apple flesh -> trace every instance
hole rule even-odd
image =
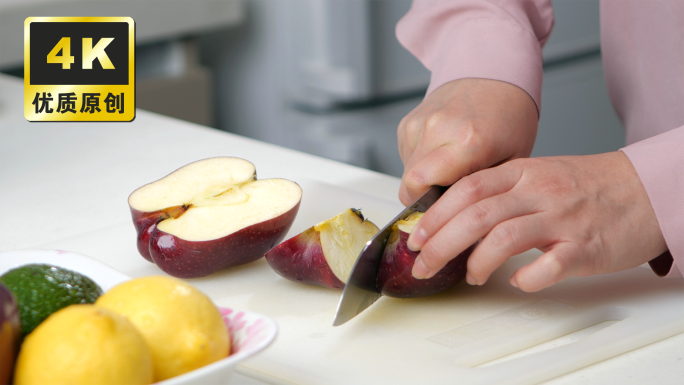
[[[15,359],[19,349],[21,331],[21,327],[17,302],[12,293],[4,284],[0,283],[0,384],[6,384],[10,383],[10,379]]]
[[[128,200],[137,234],[137,247],[142,256],[170,275],[181,278],[195,278],[202,277],[227,267],[248,263],[260,258],[283,239],[296,217],[302,196],[301,188],[295,183],[284,179],[257,180],[254,164],[243,159],[230,157],[218,157],[197,161],[181,168],[161,179],[139,188],[130,195]]]
[[[463,280],[467,270],[467,261],[475,246],[471,246],[453,259],[433,277],[428,279],[417,279],[413,277],[412,270],[415,260],[419,253],[408,248],[407,241],[411,231],[424,213],[415,212],[404,220],[397,221],[393,226],[380,264],[377,282],[377,288],[380,293],[387,296],[401,298],[413,298],[431,295],[447,290]]]
[[[289,239],[266,253],[265,257],[270,266],[281,276],[292,281],[338,289],[343,289],[358,256],[368,242],[379,230],[377,226],[365,218],[359,210],[347,209],[333,218],[324,221]]]

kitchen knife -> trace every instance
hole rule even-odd
[[[424,212],[436,202],[449,187],[433,186],[412,204],[408,206],[373,237],[366,245],[359,255],[346,284],[340,300],[334,321],[332,326],[339,326],[348,321],[367,308],[381,297],[377,287],[377,276],[384,249],[393,225],[396,221],[405,219],[415,211]]]

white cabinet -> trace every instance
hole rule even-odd
[[[428,87],[430,72],[398,42],[395,35],[396,22],[410,9],[411,0],[380,1],[376,0],[290,0],[279,4],[279,12],[282,16],[282,32],[285,37],[283,42],[288,48],[285,54],[286,71],[289,72],[288,97],[294,103],[317,108],[331,108],[347,103],[358,103],[420,91]]]

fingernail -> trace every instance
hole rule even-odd
[[[466,273],[466,280],[469,285],[477,285],[477,283],[473,277],[468,273]]]
[[[409,236],[407,243],[408,248],[413,251],[420,251],[427,241],[428,239],[426,232],[421,227],[416,227]]]
[[[511,285],[517,288],[518,288],[518,286],[515,276],[512,276],[509,281]]]
[[[412,274],[414,278],[419,279],[424,279],[429,278],[432,276],[432,272],[426,267],[422,260],[420,256],[419,255],[416,259],[412,270]]]

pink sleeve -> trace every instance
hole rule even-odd
[[[638,142],[621,149],[628,157],[634,166],[645,188],[655,212],[659,224],[669,250],[669,255],[663,255],[650,263],[657,274],[670,277],[684,275],[684,125],[659,135]],[[670,267],[670,257],[674,260]]]
[[[541,99],[542,67],[542,46],[550,35],[554,22],[553,14],[550,0],[414,0],[411,9],[397,24],[397,36],[402,45],[420,60],[432,73],[428,94],[445,83],[462,78],[482,78],[500,80],[513,84],[523,89],[532,97],[539,108]]]

